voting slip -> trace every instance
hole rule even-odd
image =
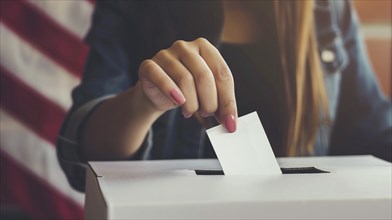
[[[211,128],[206,131],[221,165],[225,175],[271,175],[282,174],[281,170],[278,164],[267,137],[256,111],[254,112],[238,118],[237,129],[235,133],[230,133],[221,125]]]

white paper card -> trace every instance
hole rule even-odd
[[[238,118],[237,129],[235,133],[230,133],[221,125],[211,128],[206,131],[221,165],[225,175],[261,175],[282,174],[263,127],[257,114],[257,112],[254,112]]]

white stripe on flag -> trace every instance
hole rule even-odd
[[[61,193],[70,198],[82,206],[84,203],[84,195],[72,189],[68,183],[65,176],[58,163],[54,146],[39,137],[6,112],[0,108],[0,145],[2,149],[24,167],[39,177],[47,182]]]
[[[35,6],[54,20],[74,34],[82,39],[86,34],[90,26],[90,22],[91,16],[93,12],[93,5],[87,1],[77,0],[50,1],[38,0],[29,0],[30,3]]]
[[[21,80],[30,86],[38,92],[63,108],[68,109],[71,105],[71,100],[70,91],[79,83],[79,79],[51,60],[29,44],[20,38],[11,30],[7,28],[4,24],[0,23],[0,38],[2,39],[0,42],[0,64],[14,74]]]

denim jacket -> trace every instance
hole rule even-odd
[[[138,81],[137,68],[144,59],[151,58],[157,51],[169,47],[175,39],[192,40],[203,36],[218,46],[223,20],[223,9],[220,1],[203,2],[195,1],[176,2],[172,1],[149,2],[125,1],[98,1],[94,13],[92,25],[86,40],[90,47],[90,51],[81,84],[72,92],[73,104],[63,125],[57,144],[57,154],[61,165],[73,187],[80,191],[84,191],[85,175],[85,161],[81,158],[79,141],[84,123],[94,109],[105,100],[132,87]],[[357,16],[350,2],[346,1],[316,1],[314,12],[318,45],[329,103],[329,116],[332,122],[320,125],[315,146],[315,155],[371,154],[390,161],[392,140],[392,104],[383,96],[370,65],[362,39],[359,33],[359,24]],[[166,159],[203,157],[203,147],[205,132],[196,119],[185,119],[177,108],[166,113],[156,121],[150,130],[143,145],[132,159]],[[172,19],[160,19],[168,16]]]

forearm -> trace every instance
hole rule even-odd
[[[141,89],[138,85],[115,97],[108,100],[103,103],[92,113],[85,125],[81,142],[82,144],[82,154],[85,160],[122,160],[130,157],[135,154],[142,144],[151,126],[154,122],[163,112],[157,110],[145,97]]]

